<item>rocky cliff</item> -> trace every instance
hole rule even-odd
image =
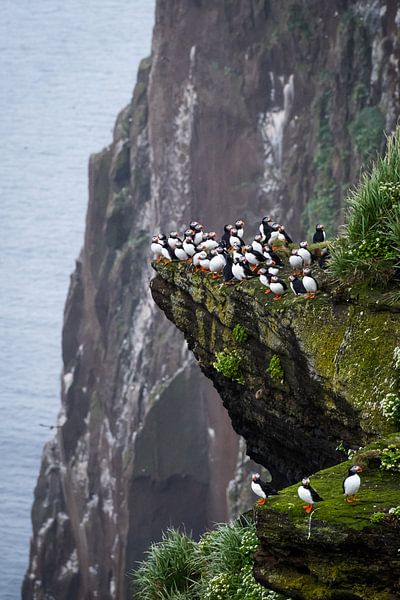
[[[45,447],[32,513],[33,529],[29,568],[23,584],[23,599],[124,598],[129,596],[127,573],[152,539],[157,539],[165,525],[183,523],[196,534],[215,521],[226,518],[225,490],[236,469],[238,444],[216,394],[194,363],[183,339],[155,307],[149,295],[148,241],[153,230],[180,228],[194,217],[216,228],[240,216],[253,223],[269,210],[282,219],[294,236],[303,235],[316,220],[324,220],[332,230],[339,221],[343,192],[356,178],[360,167],[383,143],[382,129],[391,130],[399,113],[397,2],[379,0],[360,2],[238,1],[158,0],[151,59],[142,62],[132,101],[118,116],[112,144],[89,161],[89,202],[84,246],[71,279],[64,320],[62,408],[55,438]],[[259,404],[248,398],[250,412],[244,413],[240,430],[246,435],[250,454],[265,464],[275,464],[275,477],[283,484],[297,475],[307,460],[316,468],[335,462],[337,439],[364,441],[375,426],[375,411],[365,423],[356,417],[357,399],[345,400],[339,379],[328,410],[322,401],[324,366],[315,366],[323,380],[311,377],[312,367],[305,362],[296,366],[301,382],[310,387],[303,410],[296,408],[299,396],[284,409],[289,390],[283,383],[278,406],[258,419]],[[312,452],[304,452],[294,431],[297,419],[306,436],[318,420],[320,437]],[[291,445],[278,457],[275,449],[289,431],[294,433]],[[273,443],[261,435],[266,425],[275,429]],[[343,328],[350,326],[352,315],[343,307]],[[269,387],[257,380],[258,389],[264,402]],[[284,462],[299,451],[294,468]],[[289,369],[291,354],[282,355],[285,368]],[[255,344],[255,361],[265,360]],[[240,384],[232,383],[229,391],[237,395]],[[288,430],[279,415],[287,417]],[[231,414],[241,409],[231,404]]]
[[[203,372],[212,380],[228,411],[234,427],[246,440],[248,455],[269,468],[276,486],[285,487],[326,466],[336,465],[313,476],[313,483],[324,500],[313,513],[312,528],[297,496],[297,484],[288,488],[256,510],[257,531],[260,545],[255,557],[255,576],[262,584],[287,596],[307,600],[393,600],[400,591],[398,545],[399,519],[390,517],[389,510],[400,506],[400,436],[391,434],[394,426],[383,412],[381,403],[389,392],[399,395],[400,388],[400,366],[398,362],[400,323],[400,305],[385,305],[379,292],[370,292],[362,297],[354,292],[338,294],[325,283],[318,299],[309,300],[288,294],[279,302],[266,297],[259,279],[229,287],[211,279],[209,274],[196,273],[190,264],[155,264],[157,275],[151,283],[153,298],[171,321],[182,331]],[[360,464],[364,469],[361,501],[350,505],[342,502],[342,479],[351,464]],[[391,445],[393,449],[393,472],[386,472],[381,463],[382,451]],[[342,465],[343,450],[361,446],[377,438],[379,442],[365,447]],[[380,527],[373,522],[375,512],[381,515]],[[323,282],[324,274],[316,269],[315,276]]]

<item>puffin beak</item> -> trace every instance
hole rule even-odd
[[[362,467],[358,467],[357,471],[359,472],[363,472],[363,468]]]

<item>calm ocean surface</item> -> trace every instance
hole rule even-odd
[[[0,600],[20,599],[20,586],[27,564],[31,531],[30,514],[34,487],[39,470],[42,445],[51,437],[51,432],[40,427],[38,423],[53,424],[58,413],[61,361],[61,332],[63,309],[71,271],[82,244],[87,200],[87,161],[90,154],[109,144],[116,115],[130,99],[139,60],[149,54],[155,0],[3,0],[0,24],[0,278]]]

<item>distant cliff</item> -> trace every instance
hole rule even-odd
[[[84,246],[71,281],[64,317],[62,406],[56,437],[45,446],[32,514],[33,528],[29,567],[23,585],[23,600],[120,599],[130,596],[127,574],[152,539],[157,539],[166,525],[183,523],[196,534],[227,515],[225,491],[238,463],[238,441],[216,394],[195,364],[180,333],[167,323],[150,298],[148,284],[151,274],[147,248],[152,231],[180,228],[194,217],[214,229],[240,216],[252,224],[269,211],[283,220],[294,237],[303,236],[316,221],[325,221],[331,231],[339,221],[344,190],[357,179],[359,169],[383,144],[382,128],[391,131],[399,114],[398,21],[396,2],[379,0],[318,2],[222,0],[218,2],[158,0],[151,58],[142,62],[132,101],[118,116],[112,144],[89,161],[89,201]],[[338,412],[337,427],[328,442],[321,441],[321,454],[327,465],[335,458],[334,439],[340,435],[340,419],[353,416],[340,402],[331,409]],[[264,444],[249,447],[250,454],[267,464]],[[363,439],[367,430],[356,421],[353,428],[357,440]],[[276,476],[283,482],[285,476],[285,457],[280,461]],[[233,499],[237,510],[242,504],[239,490]],[[239,461],[237,487],[245,474]]]

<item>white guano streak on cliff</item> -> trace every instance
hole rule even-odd
[[[280,188],[283,153],[283,139],[285,128],[289,121],[294,97],[294,78],[291,74],[286,82],[284,76],[277,76],[270,72],[271,86],[271,103],[275,102],[277,94],[277,86],[282,87],[283,102],[283,106],[275,106],[271,110],[264,113],[260,113],[258,119],[258,125],[263,144],[264,154],[264,169],[263,178],[261,184],[261,190],[266,193],[279,190]]]
[[[153,203],[161,209],[159,194],[164,194],[163,201],[163,209],[167,208],[168,214],[173,216],[169,226],[177,228],[181,226],[184,215],[190,204],[191,198],[191,167],[190,152],[192,139],[195,110],[198,103],[198,97],[194,82],[194,72],[196,52],[196,47],[192,45],[189,55],[189,70],[187,79],[182,88],[181,99],[177,112],[173,120],[173,133],[172,138],[166,149],[167,162],[164,176],[162,182],[154,173],[156,169],[152,169],[152,187]]]

